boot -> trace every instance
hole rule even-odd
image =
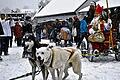
[[[0,55],[0,61],[2,61],[2,57]]]
[[[9,55],[7,51],[6,52],[5,50],[4,55]]]

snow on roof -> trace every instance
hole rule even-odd
[[[120,6],[120,1],[118,0],[108,0],[108,6],[109,8],[117,6]],[[99,4],[101,4],[99,5],[104,7],[102,8],[107,8],[106,0],[98,0],[100,1],[96,2],[96,5]],[[82,9],[78,12],[84,12],[89,10],[89,5],[88,7]]]
[[[85,12],[89,10],[90,6],[87,7],[82,9],[78,12]]]
[[[49,3],[47,4],[49,5],[45,5],[47,6],[43,8],[39,13],[34,16],[36,17],[41,16],[45,16],[59,14],[63,13],[74,12],[79,6],[83,4],[86,0],[53,0]]]

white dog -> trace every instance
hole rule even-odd
[[[41,47],[43,48],[39,48],[36,53],[37,60],[41,60],[43,61],[43,65],[44,63],[50,71],[52,75],[53,80],[56,80],[55,77],[55,69],[58,69],[59,71],[59,75],[57,80],[61,80],[62,80],[63,72],[67,72],[68,68],[71,67],[73,68],[74,73],[78,74],[79,75],[79,79],[77,80],[81,80],[82,76],[81,71],[81,60],[80,53],[81,53],[78,49],[68,48],[52,47],[54,48],[45,47]]]

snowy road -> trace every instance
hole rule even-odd
[[[83,76],[82,80],[120,80],[120,62],[115,61],[114,57],[112,56],[107,56],[105,57],[101,57],[96,60],[96,62],[92,62],[92,63],[90,62],[85,58],[82,59],[82,70]],[[22,47],[12,47],[14,48],[9,48],[9,54],[11,55],[6,56],[2,56],[4,61],[0,62],[0,80],[8,80],[15,77],[20,76],[29,72],[31,72],[31,67],[27,59],[25,59],[21,58],[22,53],[23,49]],[[73,73],[71,67],[69,70],[70,75],[69,76],[66,80],[77,80],[78,78],[78,76]],[[31,76],[27,77],[19,79],[17,80],[31,80]],[[40,74],[36,76],[36,80],[42,80],[42,78],[41,74]],[[50,74],[48,80],[52,80]]]

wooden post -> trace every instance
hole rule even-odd
[[[112,47],[113,49],[113,40],[112,36],[113,38],[112,31],[112,27],[110,30],[109,43],[109,47]],[[107,11],[108,17],[109,19],[110,17],[110,16],[108,8],[108,0],[106,0],[107,9],[108,13]]]

